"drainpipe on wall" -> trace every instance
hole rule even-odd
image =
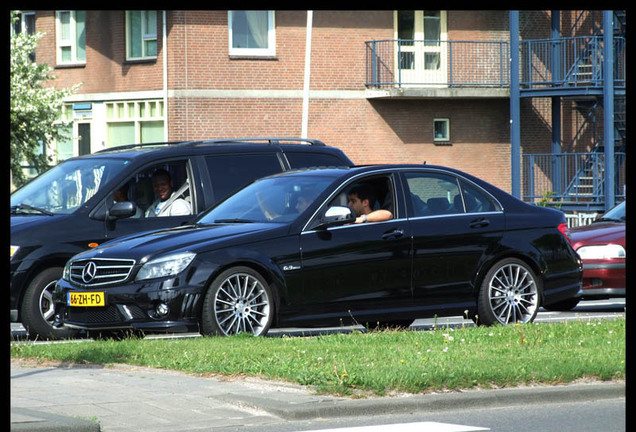
[[[162,27],[163,60],[162,58],[163,66],[163,96],[164,118],[164,141],[169,142],[168,129],[168,97],[167,56],[168,52],[167,47],[167,14],[165,10],[162,13],[163,22]]]
[[[522,199],[520,191],[520,97],[519,66],[519,11],[509,11],[510,41],[510,51],[511,55],[510,62],[510,104],[511,148],[511,194],[517,198]],[[530,191],[531,195],[534,192]]]
[[[306,45],[304,78],[303,96],[302,109],[302,115],[301,138],[307,138],[308,122],[309,96],[310,75],[311,55],[311,43],[312,33],[313,11],[307,11]]]

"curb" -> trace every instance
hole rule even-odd
[[[474,390],[455,392],[368,399],[326,399],[308,402],[283,402],[273,399],[261,398],[257,396],[227,394],[224,399],[238,406],[249,407],[262,410],[286,420],[305,420],[317,418],[376,415],[414,412],[412,411],[445,411],[457,409],[458,404],[461,403],[462,409],[486,407],[501,407],[513,405],[526,405],[541,402],[571,402],[583,400],[593,400],[625,397],[625,382],[609,383],[574,384],[549,387],[533,387],[498,389]]]

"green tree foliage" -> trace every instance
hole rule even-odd
[[[10,49],[10,167],[14,185],[19,186],[27,180],[19,164],[26,162],[34,167],[38,173],[45,171],[51,162],[41,151],[43,143],[49,143],[64,137],[63,131],[67,125],[60,121],[64,99],[75,91],[77,86],[70,89],[58,89],[47,83],[55,78],[51,67],[46,64],[38,64],[31,59],[30,54],[34,52],[38,41],[43,34],[30,35],[23,32],[11,35]],[[18,18],[18,14],[12,11],[11,18],[13,24]]]

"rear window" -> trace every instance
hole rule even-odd
[[[273,174],[282,172],[283,168],[276,153],[260,153],[258,154],[247,154],[215,155],[207,156],[206,161],[211,179],[215,202],[220,201],[251,182],[256,179],[264,177]]]

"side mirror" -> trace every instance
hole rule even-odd
[[[133,216],[136,212],[136,205],[134,202],[126,201],[115,203],[108,212],[108,216],[107,219],[112,220],[126,218]]]
[[[320,223],[318,228],[326,228],[332,226],[336,226],[343,225],[355,222],[356,217],[355,213],[353,209],[347,206],[332,206],[325,211],[320,219]]]

